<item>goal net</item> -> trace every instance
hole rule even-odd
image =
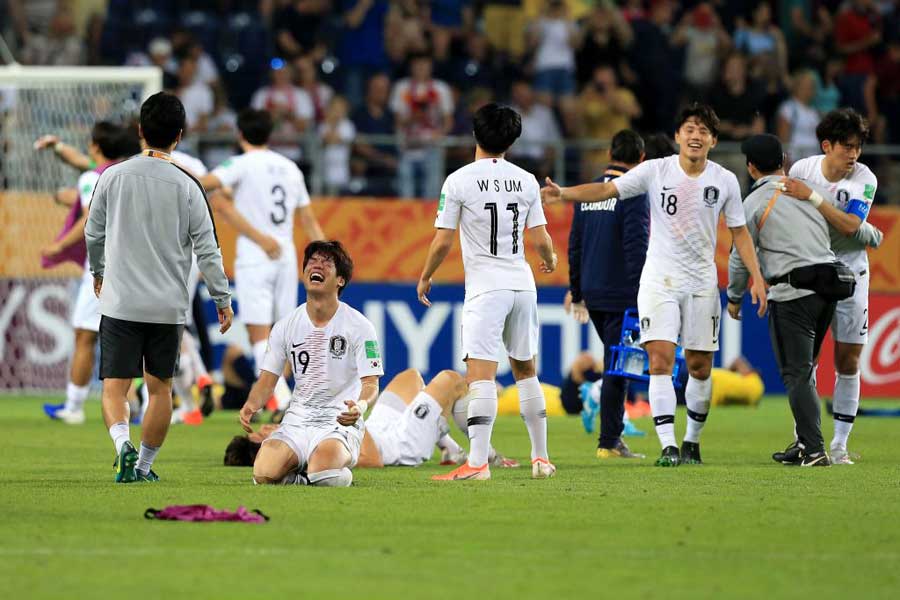
[[[65,221],[69,207],[55,205],[52,194],[61,187],[74,187],[80,173],[57,159],[52,150],[36,151],[33,143],[41,136],[50,134],[83,151],[87,150],[93,125],[98,119],[122,122],[137,116],[142,100],[162,88],[162,72],[156,67],[129,68],[103,67],[27,67],[13,65],[0,68],[0,227],[3,233],[0,237],[0,391],[52,390],[65,388],[68,363],[73,347],[73,334],[68,324],[76,286],[81,274],[81,268],[71,263],[48,269],[41,268],[41,249],[53,241]]]

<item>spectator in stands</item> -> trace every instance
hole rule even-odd
[[[524,52],[524,38],[522,34],[527,24],[522,0],[483,0],[482,5],[483,28],[493,48],[511,60],[518,60]]]
[[[734,35],[734,47],[749,56],[752,64],[752,71],[777,71],[778,76],[786,80],[788,74],[787,65],[787,49],[783,34],[778,26],[772,22],[772,10],[768,1],[761,1],[753,8],[750,23],[742,22],[738,27]]]
[[[528,47],[533,50],[534,89],[537,93],[539,101],[549,107],[558,109],[562,117],[567,132],[574,133],[577,127],[575,100],[576,87],[575,74],[575,46],[578,42],[577,27],[570,15],[565,0],[546,0],[544,12],[528,26]]]
[[[876,48],[882,42],[881,23],[874,0],[851,0],[836,17],[834,32],[835,48],[845,59],[844,73],[840,82],[843,104],[869,116],[871,122],[873,116],[871,103],[866,100],[866,86],[874,87],[874,81],[871,77],[875,71]]]
[[[164,37],[156,37],[149,44],[146,52],[140,51],[134,52],[128,55],[125,62],[126,66],[156,66],[163,70],[164,76],[175,77],[177,76],[178,65],[173,55],[173,49],[171,41]],[[164,80],[164,87],[175,87],[176,84],[168,85]]]
[[[296,162],[302,158],[302,137],[314,119],[315,113],[313,104],[308,93],[303,89],[293,84],[292,78],[293,72],[292,67],[280,59],[273,59],[271,63],[270,77],[271,83],[256,91],[251,100],[251,108],[268,111],[272,117],[274,127],[270,143],[271,148]]]
[[[803,68],[824,69],[828,55],[828,46],[831,42],[833,27],[833,18],[825,4],[810,2],[806,0],[789,0],[785,3],[789,13],[789,24],[784,26],[787,39],[789,66],[793,69]]]
[[[672,43],[676,46],[685,48],[683,76],[686,87],[687,100],[707,102],[708,95],[718,76],[720,59],[731,46],[731,41],[710,3],[704,2],[699,4],[691,11],[685,13],[672,37]]]
[[[820,120],[820,115],[812,105],[816,90],[816,78],[814,72],[807,70],[794,74],[792,92],[791,97],[779,107],[777,117],[777,133],[792,162],[819,153],[819,143],[816,134],[816,128]]]
[[[576,56],[576,76],[579,84],[583,85],[591,81],[595,67],[604,64],[612,66],[620,80],[631,81],[634,77],[628,66],[627,53],[634,37],[631,27],[622,14],[613,3],[602,2],[596,4],[593,9],[584,19],[579,32]]]
[[[522,133],[507,153],[512,161],[535,175],[542,182],[544,177],[552,173],[553,160],[555,156],[553,144],[561,139],[560,130],[553,112],[546,106],[537,102],[531,84],[523,79],[513,83],[511,94],[513,108],[521,115]]]
[[[396,147],[388,144],[373,144],[357,139],[354,144],[351,168],[354,178],[362,179],[365,183],[360,187],[369,193],[376,195],[395,195],[394,182],[398,164]],[[391,84],[389,77],[382,72],[372,76],[368,82],[365,103],[353,113],[352,118],[357,133],[365,135],[395,135],[395,127],[393,115],[388,106]]]
[[[281,2],[282,6],[273,12],[272,25],[276,49],[280,55],[289,58],[309,53],[314,53],[318,59],[325,49],[322,40],[323,26],[332,7],[332,0],[292,0],[285,2]]]
[[[454,117],[454,123],[450,135],[471,139],[474,115],[483,106],[494,101],[495,96],[491,90],[483,87],[468,88],[464,96],[455,90],[456,96],[461,96],[456,104],[457,108]],[[445,172],[452,172],[471,162],[474,149],[474,139],[471,144],[458,145],[447,148],[445,160]]]
[[[889,34],[886,51],[876,65],[877,81],[877,96],[882,117],[876,142],[892,144],[900,144],[900,31],[894,29]]]
[[[465,38],[465,52],[460,54],[452,60],[447,71],[447,77],[448,83],[461,90],[471,90],[475,88],[486,88],[496,91],[508,89],[508,81],[506,77],[507,68],[499,62],[490,45],[487,35],[480,32],[472,32]],[[465,135],[471,135],[469,130]]]
[[[765,122],[758,110],[759,99],[761,95],[748,79],[746,58],[741,54],[735,51],[724,62],[720,81],[711,94],[710,103],[720,120],[719,139],[723,141],[740,141],[751,135],[765,132]]]
[[[461,38],[469,31],[473,29],[474,23],[474,15],[471,4],[471,0],[433,0],[430,4],[431,39],[435,59],[440,62],[447,60],[450,56],[450,48],[453,41]]]
[[[214,93],[208,85],[198,80],[196,76],[197,68],[197,59],[192,55],[188,54],[180,58],[177,74],[177,85],[175,92],[183,104],[186,117],[186,124],[189,130],[196,133],[206,131],[208,118],[212,114],[214,107]]]
[[[349,111],[349,105],[345,98],[337,95],[332,97],[327,107],[324,121],[318,126],[318,133],[323,145],[323,158],[324,168],[323,179],[328,193],[334,195],[340,193],[350,185],[350,160],[351,146],[356,134],[355,127],[348,117]]]
[[[8,0],[7,7],[10,20],[19,43],[20,47],[27,47],[31,41],[32,35],[44,36],[48,35],[53,20],[58,11],[59,0]]]
[[[674,7],[671,0],[653,0],[650,4],[650,8],[647,18],[635,20],[632,24],[635,40],[631,47],[630,64],[638,79],[636,90],[640,105],[644,108],[640,129],[656,131],[669,131],[674,129],[673,125],[681,87],[678,67],[668,33],[673,15]]]
[[[85,61],[85,48],[83,40],[78,36],[72,11],[66,3],[60,3],[52,17],[45,31],[29,33],[26,37],[27,41],[23,48],[22,57],[24,64],[61,66],[68,65],[82,65]]]
[[[641,110],[633,93],[629,90],[619,86],[614,69],[610,66],[599,66],[594,71],[593,79],[584,88],[578,99],[578,108],[580,119],[579,136],[608,141],[619,131],[631,128],[632,119],[640,118]],[[599,175],[607,162],[608,154],[606,149],[588,151],[584,153],[582,180],[592,180]]]
[[[190,55],[196,60],[197,65],[195,78],[215,90],[219,85],[219,72],[215,62],[191,32],[184,29],[176,29],[171,36],[173,51],[176,57]]]
[[[386,0],[342,0],[341,5],[343,30],[338,46],[337,54],[342,72],[343,92],[352,107],[360,106],[364,99],[366,78],[368,74],[386,69],[389,63],[385,47],[385,24],[390,2]]]
[[[429,50],[426,27],[426,16],[425,7],[415,0],[393,0],[386,18],[385,43],[388,56],[395,65],[403,65],[410,56],[426,52]]]
[[[294,70],[294,81],[298,87],[305,91],[312,103],[315,124],[319,124],[324,120],[326,107],[334,94],[333,88],[319,80],[318,66],[312,55],[307,54],[295,58],[292,63]]]
[[[819,113],[823,115],[840,107],[841,94],[838,84],[838,80],[843,70],[843,59],[839,56],[832,56],[827,59],[822,79],[817,79],[817,86],[816,95],[813,102],[813,105]]]
[[[433,62],[431,56],[423,53],[410,56],[410,77],[402,79],[395,84],[391,95],[390,106],[395,118],[397,133],[401,136],[403,147],[398,168],[398,183],[401,196],[408,198],[417,197],[437,198],[443,174],[440,169],[439,152],[436,143],[441,141],[451,128],[454,109],[452,93],[447,83],[432,78]]]

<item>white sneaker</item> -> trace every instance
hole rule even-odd
[[[56,418],[57,418],[70,425],[80,425],[84,424],[86,419],[83,409],[77,411],[64,408],[56,412]]]
[[[532,479],[545,479],[553,477],[556,472],[556,467],[546,459],[541,458],[537,458],[532,461]]]
[[[447,448],[443,448],[441,451],[441,458],[440,465],[460,465],[467,461],[467,454],[465,450],[461,450],[457,453],[452,451]]]
[[[851,455],[846,449],[836,448],[831,448],[831,461],[833,465],[851,465],[855,464],[851,457]]]

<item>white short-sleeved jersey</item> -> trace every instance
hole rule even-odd
[[[269,149],[251,151],[229,159],[212,171],[223,185],[234,188],[236,210],[257,229],[279,240],[285,248],[285,252],[294,252],[293,244],[294,213],[296,208],[310,205],[310,200],[303,174],[293,161]],[[236,263],[252,264],[269,260],[263,249],[246,237],[240,235],[236,250]]]
[[[862,221],[866,220],[877,190],[877,179],[868,167],[857,162],[851,172],[838,182],[831,182],[826,179],[822,171],[822,165],[825,155],[818,155],[798,161],[791,166],[790,177],[807,180],[828,190],[836,200],[839,209],[858,216]],[[833,240],[832,247],[837,257],[856,272],[868,269],[867,251],[851,238]]]
[[[715,254],[719,214],[724,211],[727,227],[736,227],[745,225],[740,188],[735,175],[717,163],[708,160],[704,171],[699,177],[690,177],[681,169],[678,154],[644,162],[613,181],[620,198],[631,198],[647,192],[650,203],[651,224],[648,251],[641,278],[641,284],[649,283],[684,292],[697,293],[714,290],[717,285]]]
[[[94,188],[100,176],[96,170],[90,170],[82,173],[79,177],[77,184],[79,199],[83,213],[87,213],[93,194]],[[84,268],[86,272],[91,272],[86,258]]]
[[[198,178],[207,174],[208,170],[201,160],[183,152],[174,149],[171,154],[172,160],[179,166],[189,171],[191,175]]]
[[[374,325],[359,312],[342,302],[336,312],[325,328],[318,328],[310,321],[305,302],[285,318],[277,322],[270,333],[267,350],[260,368],[280,376],[286,361],[290,361],[295,381],[295,387],[283,423],[297,425],[334,425],[338,416],[346,407],[344,400],[356,401],[359,397],[362,377],[383,375],[383,365]]]
[[[501,158],[485,158],[464,166],[447,177],[441,193],[435,227],[449,229],[460,227],[461,246],[465,275],[466,298],[472,298],[485,292],[496,290],[535,291],[534,276],[524,256],[524,230],[547,224],[541,204],[539,185],[532,174]]]

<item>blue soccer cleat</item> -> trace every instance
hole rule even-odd
[[[579,389],[583,404],[583,408],[580,414],[585,431],[589,434],[593,433],[595,424],[599,410],[599,403],[592,393],[593,383],[586,382],[581,385]]]
[[[43,406],[43,410],[48,417],[52,419],[58,420],[60,418],[57,413],[66,407],[64,403],[56,404],[45,403]]]

